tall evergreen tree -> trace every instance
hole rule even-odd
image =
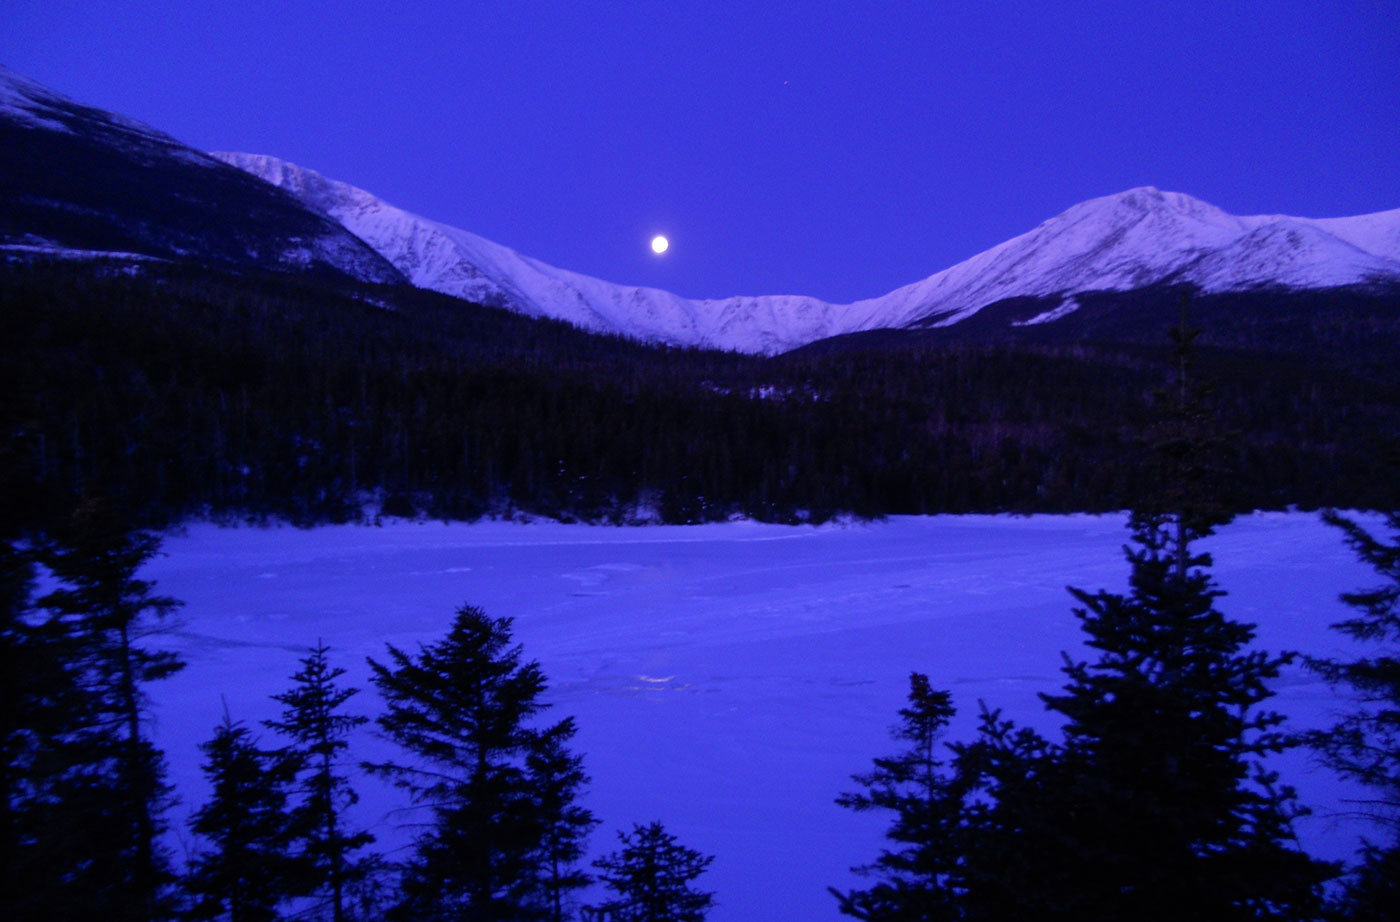
[[[1182,522],[1182,516],[1134,515],[1132,524],[1135,546],[1127,551],[1131,569],[1129,594],[1071,590],[1083,605],[1075,611],[1098,660],[1066,664],[1069,681],[1062,694],[1044,696],[1048,707],[1066,717],[1063,748],[1049,775],[1056,785],[1040,805],[1039,827],[1052,833],[1045,845],[1084,863],[1082,876],[1028,881],[1025,890],[1045,889],[1062,918],[1211,919],[1310,919],[1318,910],[1318,887],[1328,871],[1299,851],[1290,829],[1296,812],[1291,792],[1260,766],[1261,759],[1286,747],[1281,715],[1261,707],[1272,694],[1268,685],[1288,658],[1248,649],[1254,628],[1227,618],[1214,604],[1221,595],[1207,571],[1211,559],[1189,545],[1202,532]]]
[[[582,758],[567,747],[576,732],[574,720],[570,717],[540,732],[526,759],[527,771],[545,824],[541,841],[542,883],[546,895],[550,922],[562,922],[569,917],[571,895],[592,883],[592,877],[579,865],[586,852],[588,835],[598,822],[593,813],[577,803],[577,797],[590,780],[583,768]]]
[[[1074,612],[1098,657],[1094,662],[1066,661],[1067,684],[1062,694],[1042,696],[1050,710],[1064,715],[1063,742],[1035,785],[1039,800],[1027,804],[1031,843],[1051,860],[1026,864],[1027,878],[1012,885],[1017,892],[1041,895],[1052,918],[1215,919],[1306,919],[1317,913],[1319,885],[1330,873],[1299,850],[1290,828],[1297,809],[1292,795],[1259,762],[1289,745],[1279,714],[1261,707],[1273,693],[1267,685],[1291,658],[1249,649],[1255,630],[1220,613],[1215,603],[1223,594],[1210,575],[1211,558],[1195,546],[1225,520],[1212,479],[1212,457],[1219,444],[1193,375],[1194,353],[1183,300],[1181,323],[1173,333],[1177,365],[1150,451],[1156,482],[1129,520],[1134,545],[1125,550],[1131,572],[1128,594],[1069,590],[1082,605]],[[1083,873],[1069,873],[1059,861],[1067,854],[1082,862]]]
[[[1347,661],[1310,658],[1308,665],[1334,686],[1344,688],[1353,699],[1353,708],[1328,731],[1311,735],[1310,742],[1334,771],[1367,787],[1374,794],[1363,808],[1383,829],[1382,842],[1365,842],[1359,868],[1349,884],[1342,915],[1351,919],[1400,918],[1400,512],[1389,512],[1384,518],[1389,537],[1379,537],[1352,519],[1330,510],[1323,515],[1326,522],[1342,530],[1351,549],[1383,579],[1382,585],[1342,595],[1343,601],[1357,611],[1355,616],[1332,626],[1352,639],[1370,645],[1367,654]]]
[[[133,918],[133,870],[125,862],[132,854],[131,800],[122,769],[128,750],[111,715],[101,687],[91,682],[91,639],[82,631],[82,623],[35,607],[32,597],[34,552],[16,543],[0,543],[0,716],[0,774],[4,780],[3,850],[0,854],[0,918],[16,920],[67,918]]]
[[[285,706],[280,719],[264,721],[264,725],[292,741],[287,754],[293,761],[298,779],[299,804],[295,809],[294,830],[315,889],[325,894],[333,922],[346,922],[347,890],[364,879],[373,862],[356,860],[354,854],[374,841],[370,832],[348,828],[344,813],[360,799],[342,769],[348,734],[369,720],[363,716],[344,714],[341,707],[359,690],[339,687],[335,682],[346,670],[328,664],[329,647],[320,641],[301,662],[302,668],[292,677],[295,687],[272,697]]]
[[[0,855],[0,918],[20,920],[99,914],[115,893],[126,893],[124,870],[97,859],[111,825],[103,821],[121,796],[110,775],[110,736],[101,731],[93,699],[80,680],[75,652],[65,629],[33,608],[33,554],[16,543],[0,542],[0,773],[4,789]]]
[[[933,690],[926,675],[911,673],[907,706],[899,711],[900,721],[892,730],[893,738],[909,747],[894,756],[874,759],[874,769],[853,779],[865,790],[841,795],[836,803],[857,811],[880,810],[894,813],[886,838],[892,843],[874,863],[856,869],[857,873],[879,879],[873,887],[841,893],[833,888],[841,913],[861,919],[883,922],[902,920],[950,920],[960,918],[962,834],[966,818],[965,789],[962,778],[949,771],[945,756],[944,731],[955,712],[948,692]]]
[[[589,908],[590,918],[605,922],[702,922],[714,902],[712,893],[696,889],[692,884],[712,863],[713,858],[680,844],[658,821],[644,826],[634,824],[632,833],[618,832],[622,848],[595,861],[601,881],[617,896]]]
[[[76,756],[81,763],[112,774],[117,802],[93,808],[111,818],[111,837],[91,859],[98,864],[111,863],[124,882],[123,892],[114,893],[109,918],[144,920],[160,919],[172,911],[170,884],[174,878],[167,853],[160,840],[170,799],[163,757],[144,731],[143,718],[146,706],[143,685],[171,676],[184,665],[173,653],[149,649],[144,642],[159,621],[179,607],[178,600],[153,594],[154,583],[136,578],[137,571],[157,552],[160,543],[154,535],[128,530],[101,503],[91,502],[79,507],[57,542],[42,559],[62,585],[38,602],[49,613],[48,628],[68,649],[68,671],[87,697],[86,753]]]
[[[1291,833],[1296,801],[1260,763],[1289,745],[1278,714],[1263,707],[1285,658],[1249,649],[1255,630],[1220,613],[1215,604],[1222,595],[1209,573],[1211,559],[1195,546],[1224,520],[1212,458],[1219,445],[1194,379],[1192,341],[1184,310],[1175,335],[1174,381],[1160,395],[1165,404],[1151,434],[1148,486],[1130,519],[1130,590],[1126,593],[1072,591],[1087,644],[1099,654],[1092,662],[1065,661],[1067,684],[1060,694],[1042,696],[1049,710],[1063,717],[1062,741],[1054,744],[985,710],[976,741],[955,747],[954,771],[936,799],[940,818],[954,825],[955,863],[942,865],[958,896],[946,917],[982,920],[1029,918],[1048,920],[1310,919],[1320,912],[1319,888],[1331,869],[1303,854]],[[887,918],[937,918],[919,905],[920,891],[881,908]]]
[[[211,842],[213,847],[196,856],[184,883],[194,902],[190,914],[195,919],[227,919],[231,922],[271,922],[279,917],[279,906],[302,891],[305,875],[292,851],[296,828],[287,809],[288,791],[295,774],[295,762],[279,753],[261,750],[247,728],[226,715],[211,739],[199,746],[206,758],[202,768],[212,787],[211,799],[191,816],[190,829]]]
[[[402,902],[394,912],[400,918],[455,918],[494,922],[524,922],[551,917],[546,845],[577,785],[559,784],[543,795],[530,761],[549,751],[542,741],[560,746],[569,735],[566,724],[537,729],[532,722],[547,706],[540,698],[547,685],[539,664],[523,660],[520,646],[511,644],[511,618],[491,618],[473,606],[460,607],[447,636],[439,643],[421,647],[416,657],[390,645],[388,665],[370,660],[374,680],[388,708],[377,721],[385,735],[415,756],[415,762],[366,764],[368,770],[392,780],[432,813],[432,822],[416,839],[414,856],[402,880]]]

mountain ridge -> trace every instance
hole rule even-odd
[[[385,259],[340,224],[310,210],[290,196],[144,123],[80,103],[0,66],[0,252],[14,260],[51,254],[66,258],[128,258],[192,261],[241,270],[305,273],[369,284],[400,284],[405,280]]]
[[[366,191],[272,156],[218,152],[213,155],[291,192],[310,207],[348,227],[419,286],[529,314],[567,320],[591,331],[628,334],[640,339],[762,353],[780,352],[832,336],[878,329],[952,326],[992,304],[1014,297],[1060,297],[1060,307],[1045,311],[1036,322],[1049,323],[1073,312],[1076,294],[1099,290],[1128,290],[1166,284],[1191,284],[1207,292],[1245,290],[1262,287],[1323,288],[1400,279],[1400,209],[1347,218],[1309,219],[1280,215],[1236,216],[1186,194],[1141,187],[1079,203],[1035,228],[932,275],[882,295],[841,305],[801,295],[755,296],[692,300],[658,289],[614,284],[554,267],[473,234],[396,208]]]

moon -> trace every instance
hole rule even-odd
[[[652,238],[650,245],[653,252],[658,255],[665,253],[669,248],[669,241],[666,236],[658,234]]]

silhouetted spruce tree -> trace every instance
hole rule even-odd
[[[874,759],[874,770],[853,777],[864,790],[839,796],[837,804],[857,811],[880,810],[894,813],[886,837],[891,844],[874,863],[854,869],[858,873],[878,880],[871,888],[843,893],[831,887],[842,913],[861,919],[883,922],[899,920],[949,920],[961,918],[959,904],[962,885],[961,849],[967,809],[964,779],[952,772],[945,759],[944,730],[955,713],[948,692],[933,690],[926,675],[911,673],[907,706],[899,711],[900,721],[892,730],[893,738],[909,747],[893,756]]]
[[[1365,841],[1358,869],[1349,881],[1339,916],[1349,919],[1400,918],[1400,511],[1385,515],[1388,538],[1379,537],[1352,519],[1330,510],[1324,514],[1325,521],[1343,531],[1349,547],[1385,581],[1379,586],[1342,595],[1343,601],[1357,611],[1355,616],[1332,626],[1354,640],[1370,645],[1367,654],[1348,661],[1309,658],[1308,665],[1334,686],[1343,687],[1352,697],[1354,709],[1343,716],[1329,731],[1312,734],[1309,741],[1334,771],[1369,788],[1375,795],[1362,807],[1385,831],[1382,843]]]
[[[1316,918],[1320,910],[1319,887],[1332,870],[1299,851],[1290,826],[1298,812],[1291,792],[1259,763],[1289,745],[1278,714],[1262,708],[1271,694],[1268,684],[1289,659],[1249,649],[1255,632],[1216,609],[1221,593],[1208,572],[1212,560],[1195,546],[1227,517],[1218,503],[1212,456],[1219,443],[1194,385],[1192,340],[1184,314],[1177,331],[1175,376],[1151,435],[1147,485],[1130,520],[1128,593],[1070,591],[1081,604],[1074,611],[1097,658],[1087,663],[1066,659],[1067,685],[1060,694],[1042,696],[1048,709],[1064,718],[1061,742],[1053,743],[984,709],[977,739],[952,747],[956,757],[939,805],[941,820],[957,818],[949,832],[954,861],[944,863],[955,899],[940,907],[949,917],[973,920],[1232,920]],[[910,893],[879,907],[887,918],[932,918]]]
[[[955,782],[949,790],[961,798],[964,811],[962,825],[950,846],[958,857],[960,873],[951,878],[959,894],[953,919],[996,920],[1036,916],[1055,904],[1045,899],[1045,891],[1032,885],[1038,880],[1061,873],[1083,873],[1075,855],[1055,850],[1056,818],[1047,815],[1043,807],[1060,788],[1057,770],[1061,764],[1060,749],[1031,728],[1019,727],[981,702],[978,733],[971,742],[951,744]]]
[[[623,848],[594,861],[600,880],[617,895],[588,909],[588,917],[602,922],[701,922],[714,901],[712,893],[696,889],[692,884],[712,863],[713,858],[680,844],[658,821],[644,826],[634,824],[631,834],[618,832]]]
[[[549,922],[562,922],[570,916],[572,894],[588,886],[593,878],[579,865],[586,852],[588,834],[599,822],[591,812],[577,803],[577,798],[590,779],[583,768],[582,758],[567,748],[577,730],[571,716],[539,733],[527,756],[527,771],[545,823],[540,850],[543,874],[541,883],[547,896]]]
[[[143,920],[161,919],[173,912],[172,869],[161,840],[170,793],[162,755],[143,731],[144,684],[170,676],[184,665],[173,653],[149,649],[143,642],[156,628],[157,622],[180,606],[178,600],[153,594],[154,583],[136,578],[137,571],[159,550],[156,536],[126,529],[101,503],[89,502],[78,509],[54,545],[43,555],[43,561],[62,585],[38,601],[49,614],[49,629],[62,639],[69,660],[65,667],[87,696],[83,751],[72,753],[75,763],[112,776],[115,801],[87,806],[92,830],[105,830],[103,842],[93,843],[92,863],[111,867],[115,884],[104,918]]]
[[[1225,519],[1211,483],[1212,428],[1191,375],[1193,331],[1186,326],[1185,308],[1175,336],[1178,366],[1166,410],[1154,433],[1155,487],[1130,518],[1129,593],[1070,591],[1081,604],[1074,612],[1098,657],[1094,662],[1065,661],[1068,683],[1061,694],[1042,696],[1049,709],[1064,716],[1063,743],[1040,773],[1036,800],[1018,806],[1028,828],[1027,846],[1050,860],[1030,860],[1008,886],[1037,900],[1040,918],[1211,919],[1308,919],[1319,911],[1319,885],[1331,871],[1299,851],[1290,824],[1298,812],[1291,789],[1281,787],[1259,761],[1290,744],[1279,728],[1283,716],[1261,707],[1272,694],[1268,684],[1290,658],[1249,649],[1255,630],[1220,613],[1215,601],[1223,595],[1208,572],[1212,560],[1195,546]],[[1067,854],[1079,864],[1077,874],[1062,863]]]
[[[295,762],[280,753],[262,750],[247,728],[226,715],[211,739],[199,745],[206,758],[202,768],[213,789],[210,799],[191,816],[190,829],[211,843],[213,847],[196,855],[184,882],[192,901],[190,916],[196,919],[226,918],[231,922],[267,922],[279,918],[279,907],[290,898],[306,892],[305,873],[293,851],[295,833],[294,818],[288,811],[288,791],[295,774]]]
[[[127,894],[125,869],[99,858],[117,832],[109,818],[122,795],[112,776],[112,737],[103,731],[93,696],[87,693],[78,670],[80,662],[64,624],[33,609],[33,558],[28,549],[8,541],[0,544],[0,722],[0,773],[4,789],[0,836],[4,836],[0,859],[0,918],[19,920],[87,917],[100,914],[116,895]]]
[[[72,918],[133,918],[133,870],[123,861],[132,854],[131,798],[121,771],[129,751],[112,716],[102,688],[92,683],[90,638],[82,621],[37,608],[32,600],[34,555],[30,547],[0,542],[0,713],[3,717],[0,768],[4,781],[3,851],[0,855],[0,919],[13,920]]]
[[[0,807],[0,911],[6,918],[35,918],[34,905],[27,899],[26,858],[34,844],[30,839],[34,831],[25,827],[30,800],[39,783],[31,766],[38,744],[33,708],[38,702],[38,682],[30,670],[47,666],[43,661],[33,662],[30,623],[33,587],[33,567],[31,561],[8,538],[0,543],[0,786],[4,789]]]
[[[389,665],[370,660],[374,680],[388,708],[377,721],[385,736],[410,752],[414,761],[365,764],[367,770],[388,778],[409,792],[415,803],[432,811],[432,823],[416,838],[415,853],[401,880],[402,900],[392,914],[398,918],[468,918],[482,922],[520,922],[551,918],[552,898],[547,843],[559,826],[575,785],[557,783],[543,791],[530,761],[569,737],[565,724],[537,730],[531,721],[548,706],[540,700],[546,683],[538,663],[522,661],[521,647],[511,644],[511,618],[492,619],[475,606],[461,607],[447,636],[439,643],[421,647],[415,656],[389,645]]]
[[[1063,747],[1048,775],[1055,783],[1043,803],[1029,805],[1048,840],[1038,844],[1080,862],[1084,873],[1065,878],[1064,869],[1022,882],[1021,892],[1043,892],[1055,918],[1209,919],[1308,919],[1318,912],[1318,887],[1329,871],[1300,852],[1290,830],[1297,811],[1291,790],[1278,787],[1259,761],[1287,747],[1280,714],[1261,708],[1272,693],[1268,685],[1288,658],[1247,649],[1254,636],[1253,627],[1229,619],[1214,606],[1221,594],[1208,573],[1210,559],[1189,544],[1205,533],[1182,525],[1180,516],[1134,515],[1132,525],[1135,546],[1128,550],[1131,589],[1128,594],[1071,590],[1084,606],[1075,612],[1099,659],[1065,665],[1069,682],[1062,694],[1044,696],[1048,707],[1066,717]]]
[[[1060,751],[1034,730],[1018,727],[982,704],[978,733],[971,742],[937,743],[953,710],[946,692],[931,690],[925,677],[915,673],[911,681],[910,706],[900,711],[902,722],[893,729],[896,737],[914,744],[896,757],[876,760],[876,771],[855,777],[868,788],[865,794],[845,794],[838,802],[856,809],[890,809],[896,816],[885,836],[892,843],[875,862],[855,870],[881,879],[874,887],[843,893],[832,889],[842,913],[875,922],[936,922],[940,920],[995,920],[1035,916],[1045,908],[1044,889],[1029,893],[1026,886],[1052,864],[1075,868],[1075,856],[1039,850],[1047,837],[1042,808]],[[939,757],[944,747],[954,756],[949,762]]]
[[[264,725],[292,741],[285,755],[292,760],[297,778],[293,829],[312,887],[328,900],[332,922],[345,922],[347,909],[347,888],[355,888],[375,866],[373,860],[356,860],[355,853],[375,841],[369,832],[346,827],[345,811],[359,800],[342,768],[348,733],[367,722],[369,718],[342,713],[342,707],[359,690],[339,687],[335,682],[346,670],[328,664],[329,647],[319,642],[301,662],[302,668],[291,677],[295,687],[273,698],[285,706],[280,719],[264,721]]]

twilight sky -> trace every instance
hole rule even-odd
[[[1078,201],[1144,184],[1189,193],[1237,214],[1349,215],[1400,207],[1400,6],[1392,0],[1251,0],[1017,3],[994,2],[734,3],[717,0],[650,2],[190,2],[186,0],[8,0],[0,11],[0,63],[79,100],[141,119],[197,147],[273,154],[357,185],[406,210],[477,233],[551,264],[615,282],[663,287],[689,297],[796,293],[841,302],[884,294],[1029,229]],[[647,244],[657,231],[671,236],[671,250],[657,258]]]

